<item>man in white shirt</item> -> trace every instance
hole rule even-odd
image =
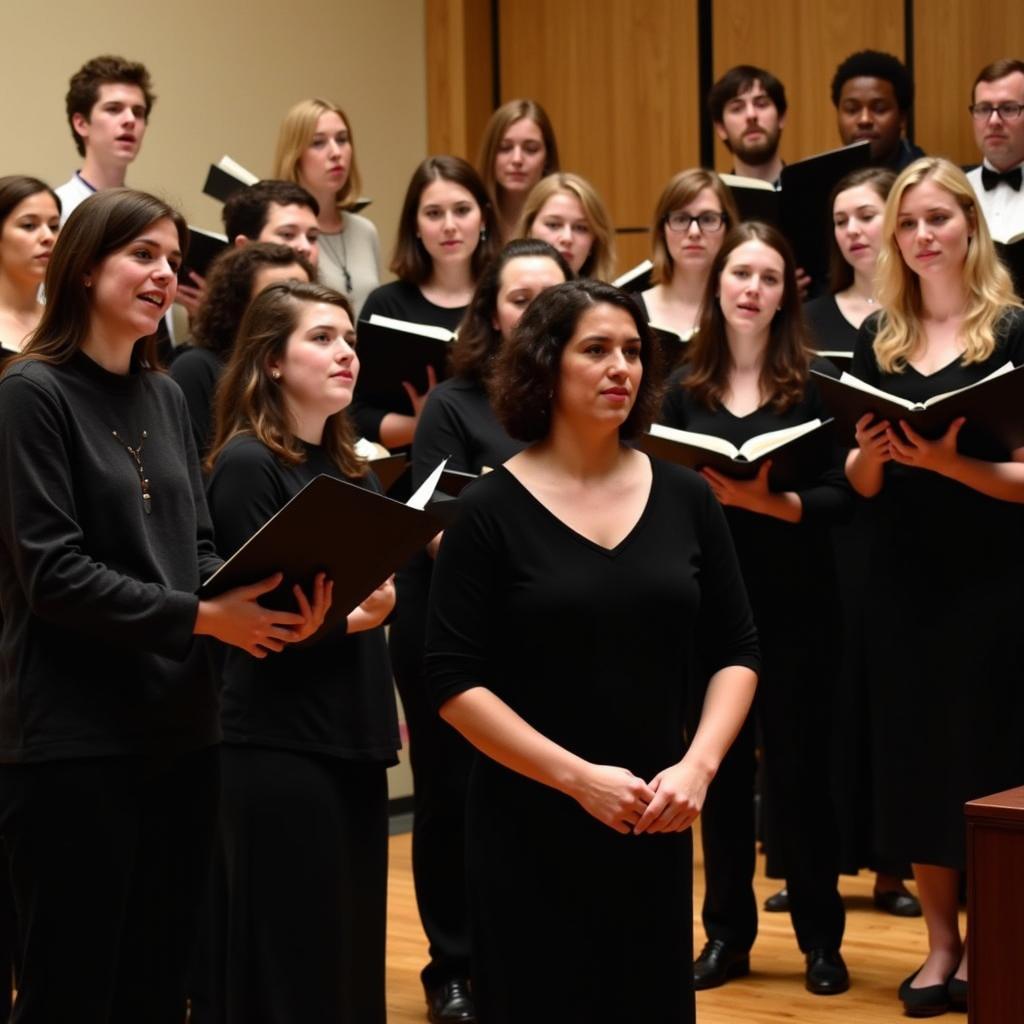
[[[1005,241],[1024,232],[1024,183],[1021,176],[1024,163],[1024,61],[1015,59],[1001,59],[989,65],[980,72],[974,83],[970,108],[976,141],[983,157],[982,164],[968,173],[968,178],[975,192],[993,238],[999,241]]]
[[[127,168],[139,153],[154,100],[149,74],[144,65],[115,56],[100,56],[89,61],[72,76],[66,98],[67,117],[78,152],[84,158],[81,168],[65,183],[56,189],[62,204],[62,223],[81,202],[96,191],[124,186]]]

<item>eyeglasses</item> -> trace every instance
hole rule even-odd
[[[696,215],[691,215],[682,211],[674,211],[667,216],[666,222],[671,230],[678,232],[688,232],[692,224],[696,223],[701,233],[715,233],[721,230],[726,222],[724,214],[713,211],[704,211]]]
[[[993,113],[997,113],[1002,121],[1006,122],[1018,119],[1024,111],[1024,104],[1008,101],[993,105],[987,102],[974,104],[968,108],[974,120],[987,122]]]

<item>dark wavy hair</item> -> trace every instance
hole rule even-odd
[[[551,259],[561,270],[566,281],[574,280],[575,276],[564,258],[548,243],[540,240],[525,238],[514,240],[506,244],[484,269],[458,331],[457,339],[450,348],[450,369],[454,376],[481,381],[487,377],[493,358],[501,345],[501,336],[494,323],[504,268],[517,258],[538,257]]]
[[[748,241],[761,242],[781,255],[784,263],[784,283],[782,305],[771,321],[768,346],[760,379],[761,389],[776,412],[784,412],[802,398],[810,370],[809,344],[796,279],[796,264],[791,248],[782,234],[776,228],[761,222],[750,221],[739,224],[729,232],[712,265],[701,309],[699,328],[686,347],[685,364],[689,370],[681,386],[692,392],[695,398],[710,409],[718,408],[727,387],[731,358],[727,337],[727,327],[718,296],[720,279],[729,257],[734,250]]]
[[[758,82],[774,104],[780,118],[786,113],[788,106],[783,83],[773,74],[765,69],[751,65],[738,65],[725,72],[710,88],[707,99],[708,109],[713,122],[722,123],[725,105],[731,100],[752,88]]]
[[[355,322],[352,306],[346,297],[327,287],[306,282],[290,281],[269,286],[252,301],[239,328],[237,340],[216,392],[214,441],[204,467],[210,471],[226,445],[237,435],[254,436],[286,465],[293,466],[305,461],[306,453],[293,431],[281,386],[272,376],[269,365],[271,359],[283,357],[290,337],[297,328],[302,307],[308,304],[326,303],[339,307]],[[322,443],[325,453],[344,475],[351,478],[366,475],[368,463],[355,453],[356,435],[345,409],[327,418]]]
[[[143,93],[145,105],[145,118],[147,122],[156,98],[152,91],[152,85],[149,73],[145,65],[118,56],[104,55],[89,60],[72,76],[65,99],[66,113],[72,136],[79,154],[85,156],[85,143],[74,127],[74,114],[81,114],[87,121],[99,97],[100,87],[105,84],[125,84],[137,86]]]
[[[303,256],[285,244],[253,242],[239,247],[231,247],[218,256],[208,276],[206,296],[198,312],[193,328],[193,342],[197,347],[209,349],[225,359],[232,348],[242,319],[251,301],[253,284],[257,273],[263,267],[285,267],[295,265],[301,267],[310,282],[316,282],[316,271],[312,264]]]
[[[176,229],[182,259],[187,256],[188,228],[181,214],[162,200],[147,193],[125,188],[112,188],[92,194],[73,211],[58,235],[47,267],[44,286],[47,299],[40,322],[18,358],[32,358],[53,364],[63,363],[72,357],[86,339],[90,326],[92,294],[84,280],[106,257],[127,245],[158,220],[169,219]],[[155,334],[139,340],[133,353],[132,363],[141,368],[155,369],[159,366]]]
[[[492,257],[500,243],[497,234],[495,215],[482,181],[470,164],[456,156],[442,155],[425,158],[415,170],[407,188],[400,216],[395,246],[389,269],[401,280],[415,284],[424,283],[431,275],[432,261],[417,235],[417,217],[422,194],[429,185],[439,180],[452,182],[466,189],[473,197],[481,211],[482,225],[481,237],[473,252],[471,260],[471,273],[475,281]]]
[[[530,443],[544,439],[550,431],[554,397],[559,385],[563,351],[573,337],[583,313],[599,304],[608,304],[629,314],[640,338],[643,375],[633,407],[618,431],[624,441],[637,437],[649,427],[660,406],[663,378],[660,348],[632,297],[612,285],[588,279],[567,282],[544,291],[528,306],[511,339],[498,351],[488,383],[491,403],[498,418],[511,437]]]

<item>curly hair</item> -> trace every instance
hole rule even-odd
[[[632,298],[620,289],[602,282],[586,279],[567,282],[541,292],[528,307],[511,338],[498,352],[488,384],[491,403],[498,418],[510,436],[530,444],[548,437],[560,378],[563,352],[574,336],[583,313],[597,305],[606,304],[626,312],[633,322],[641,342],[641,364],[644,371],[634,404],[619,429],[620,439],[629,440],[642,434],[653,420],[660,406],[663,378],[660,348]]]
[[[838,66],[831,83],[831,98],[834,106],[838,107],[843,85],[850,79],[861,77],[876,78],[890,82],[899,110],[903,113],[908,112],[913,104],[914,94],[914,84],[913,79],[905,65],[896,57],[887,53],[871,50],[863,50],[850,55]]]
[[[251,302],[239,328],[237,342],[216,391],[214,440],[204,468],[210,471],[226,445],[236,436],[253,435],[286,465],[293,466],[305,461],[306,453],[293,431],[281,385],[272,376],[269,366],[270,360],[282,357],[297,326],[304,305],[325,303],[340,307],[354,323],[352,306],[346,297],[327,287],[307,282],[290,281],[270,285]],[[355,453],[356,436],[346,409],[328,416],[321,445],[329,458],[346,477],[361,477],[368,471],[367,462]]]
[[[268,222],[271,205],[305,207],[312,211],[315,217],[319,217],[320,211],[318,202],[307,190],[294,182],[270,179],[258,181],[254,185],[240,189],[227,199],[222,210],[222,218],[228,240],[232,243],[240,234],[251,240],[256,240]]]
[[[501,343],[501,336],[494,324],[503,271],[508,264],[519,258],[539,257],[552,260],[562,272],[566,281],[576,278],[561,254],[546,242],[537,239],[523,238],[508,242],[493,260],[488,263],[479,280],[449,353],[450,368],[453,375],[473,380],[484,380],[488,375],[493,358]]]
[[[94,58],[85,63],[71,78],[65,100],[66,113],[72,136],[79,154],[85,156],[84,140],[74,128],[74,118],[77,113],[87,120],[99,98],[100,87],[105,84],[125,84],[137,86],[143,93],[145,105],[145,120],[147,121],[156,98],[152,91],[151,79],[147,69],[142,63],[129,61],[119,56],[106,55]]]
[[[239,326],[252,298],[253,283],[259,270],[264,267],[285,267],[295,265],[301,267],[310,282],[316,281],[316,272],[313,266],[305,257],[283,244],[255,242],[238,247],[231,247],[218,256],[208,276],[206,296],[198,312],[193,328],[193,342],[198,347],[209,349],[224,358],[232,349]]]
[[[712,264],[701,308],[699,328],[688,343],[685,359],[689,370],[682,385],[710,410],[718,407],[727,388],[732,359],[728,343],[727,326],[718,296],[720,278],[733,251],[750,240],[760,242],[779,253],[784,263],[782,304],[771,320],[768,344],[759,380],[762,394],[767,397],[776,412],[785,412],[801,399],[808,379],[810,366],[809,347],[795,272],[796,266],[792,250],[783,235],[775,227],[756,221],[747,221],[732,229],[726,237]]]

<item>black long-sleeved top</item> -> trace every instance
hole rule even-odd
[[[463,516],[445,534],[434,570],[426,661],[430,689],[439,704],[472,686],[487,686],[543,734],[590,761],[624,766],[646,779],[681,758],[687,688],[701,681],[690,679],[695,649],[700,640],[709,672],[730,665],[759,666],[756,632],[724,515],[706,483],[693,472],[652,459],[653,482],[646,507],[629,535],[611,551],[581,536],[547,510],[505,467],[487,475],[465,492]]]
[[[313,645],[299,645],[259,660],[239,649],[228,649],[223,663],[222,722],[225,742],[304,751],[349,759],[395,762],[399,743],[396,708],[383,627],[347,635],[344,622]],[[321,474],[344,478],[320,447],[305,444],[306,460],[295,466],[286,466],[254,436],[240,436],[231,441],[217,458],[207,487],[219,548],[228,557],[311,480]],[[338,543],[352,547],[365,541],[347,534],[339,523]],[[351,482],[379,492],[379,485],[373,473]]]
[[[186,400],[194,440],[201,459],[205,458],[213,439],[213,402],[218,381],[226,363],[212,350],[200,347],[192,347],[178,355],[171,364],[169,370],[172,377],[181,388]]]
[[[367,320],[375,314],[414,323],[435,326],[455,332],[461,322],[467,307],[441,307],[429,301],[417,285],[399,280],[380,286],[370,293],[360,313],[360,320]],[[386,409],[368,405],[361,399],[358,378],[351,413],[360,433],[370,440],[379,442],[381,421],[390,411],[411,416],[414,410],[408,403],[397,409]]]
[[[182,394],[170,378],[159,372],[110,373],[80,352],[56,367],[34,360],[10,367],[0,381],[0,607],[4,619],[0,660],[0,760],[40,761],[73,757],[186,750],[218,741],[215,693],[204,646],[193,638],[198,585],[219,566]],[[145,430],[141,459],[151,492],[151,514],[145,514],[139,473],[133,458],[113,435],[115,429],[126,443],[137,447]]]

